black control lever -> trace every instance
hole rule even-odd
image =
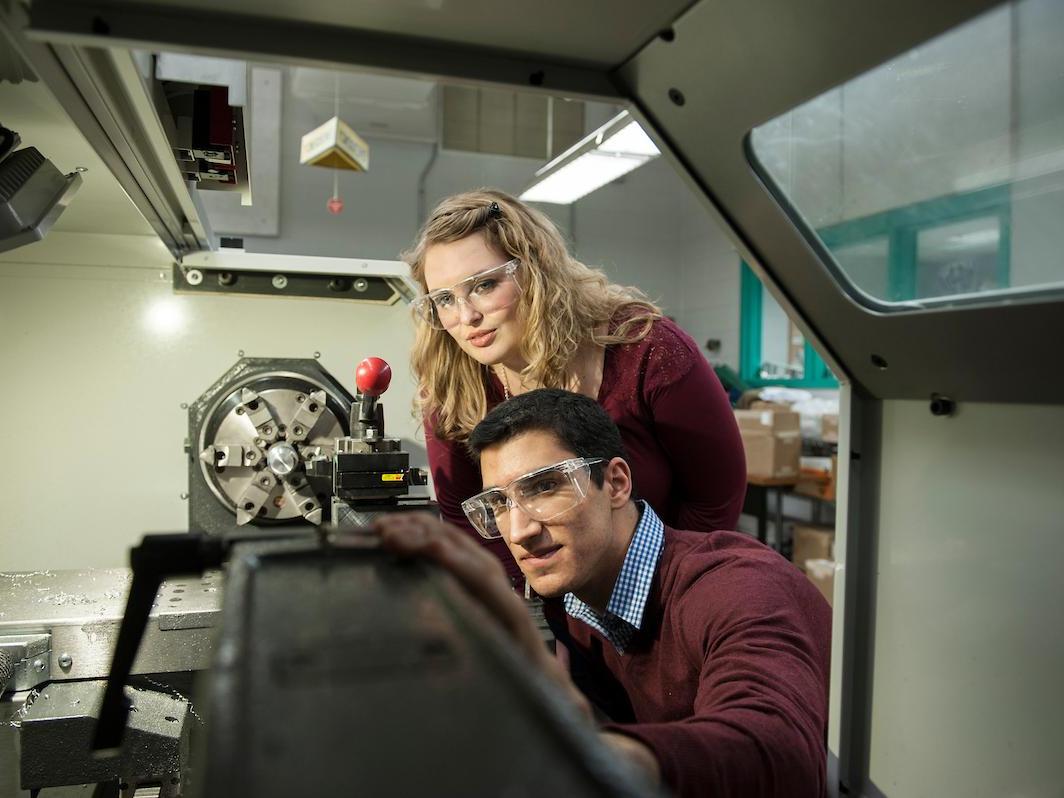
[[[224,539],[202,533],[175,533],[145,536],[130,552],[132,581],[124,615],[122,620],[92,745],[95,751],[120,747],[128,717],[129,703],[123,690],[129,677],[160,585],[168,577],[202,572],[221,565],[228,547]]]

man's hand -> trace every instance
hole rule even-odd
[[[606,731],[600,733],[600,739],[627,760],[643,770],[653,784],[659,784],[661,780],[661,769],[659,761],[653,751],[642,742],[632,737],[619,733]]]
[[[513,591],[502,564],[494,556],[459,529],[426,513],[383,514],[373,522],[373,528],[380,536],[383,547],[401,556],[428,558],[450,572],[470,595],[487,609],[519,647],[531,663],[553,680],[587,718],[591,718],[590,706],[559,663],[548,651],[523,602]]]

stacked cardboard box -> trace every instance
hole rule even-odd
[[[794,492],[829,501],[834,501],[836,497],[837,456],[827,457],[802,457],[799,478],[794,487]]]
[[[792,552],[792,560],[801,570],[806,570],[806,561],[816,559],[833,560],[834,529],[830,527],[824,527],[800,524],[794,524],[792,528],[793,547]]]
[[[811,559],[806,561],[806,574],[810,581],[818,588],[829,604],[833,605],[833,585],[835,570],[835,562],[827,559]]]
[[[736,410],[735,414],[743,442],[746,455],[748,477],[767,479],[798,479],[801,450],[800,419],[798,414],[789,410],[774,408]]]
[[[826,413],[821,418],[821,439],[826,442],[838,443],[838,431],[839,421],[838,414],[834,413]]]

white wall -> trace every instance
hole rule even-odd
[[[1058,797],[1062,790],[1060,718],[1064,712],[1060,675],[1064,670],[1064,628],[1060,621],[1064,590],[1059,568],[1064,560],[1064,495],[1059,488],[1064,477],[1064,406],[962,404],[955,418],[931,417],[926,402],[884,402],[876,584],[870,776],[887,796]]]
[[[680,245],[678,292],[680,300],[676,319],[692,336],[708,357],[705,347],[708,338],[721,340],[721,352],[711,358],[714,362],[726,364],[737,370],[739,366],[740,308],[740,258],[729,238],[698,201],[679,208],[678,241]]]
[[[367,354],[382,356],[397,368],[386,401],[390,434],[412,438],[416,426],[409,413],[414,389],[406,367],[412,338],[406,306],[380,307],[330,300],[174,295],[170,287],[170,258],[155,238],[52,233],[45,241],[9,253],[0,263],[0,418],[5,419],[8,454],[0,462],[0,571],[124,565],[128,549],[144,532],[187,530],[187,506],[180,494],[187,490],[187,460],[183,450],[188,415],[179,404],[193,401],[235,362],[241,349],[249,356],[310,357],[319,350],[322,364],[352,393],[355,364]]]
[[[419,204],[426,213],[446,195],[488,185],[517,195],[528,184],[541,161],[516,157],[440,151],[433,160],[433,143],[368,136],[371,167],[367,173],[340,172],[340,190],[346,204],[341,216],[331,216],[324,206],[332,191],[332,170],[299,165],[297,155],[300,137],[333,113],[331,105],[311,101],[286,89],[283,102],[281,228],[279,237],[244,237],[248,251],[382,258],[390,260],[412,244],[420,223]],[[658,159],[571,206],[540,205],[569,239],[577,258],[602,268],[617,282],[637,285],[699,337],[705,332],[733,343],[734,357],[730,362],[737,363],[737,321],[738,283],[737,261],[727,262],[730,245],[664,159]],[[589,103],[587,125],[593,128],[617,112],[613,106]],[[418,184],[424,172],[424,196],[419,203]]]

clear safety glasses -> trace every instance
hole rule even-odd
[[[586,497],[589,484],[591,467],[605,461],[601,458],[575,458],[542,468],[520,477],[503,487],[490,489],[474,496],[462,503],[462,510],[483,538],[493,539],[509,534],[511,508],[518,507],[531,519],[541,522],[547,522],[575,507]]]
[[[467,304],[482,315],[512,306],[518,299],[521,289],[515,275],[520,263],[516,258],[505,263],[470,276],[449,288],[437,289],[417,299],[412,305],[413,312],[425,323],[438,330],[446,330],[458,324],[461,319],[461,304]]]

